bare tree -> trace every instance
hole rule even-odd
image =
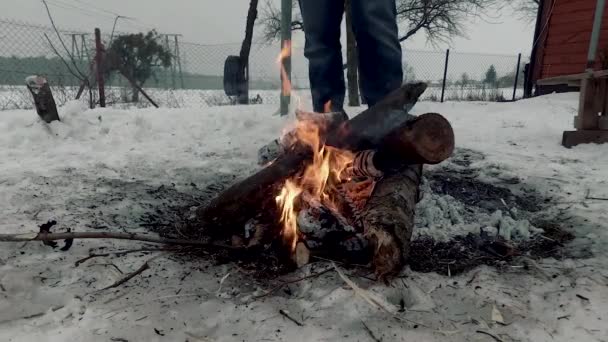
[[[532,22],[536,19],[541,0],[517,0],[512,2],[511,6],[512,6],[515,13],[521,20],[528,22]]]
[[[448,41],[457,36],[465,35],[465,29],[464,25],[467,19],[485,17],[488,8],[502,4],[501,0],[397,0],[397,13],[399,24],[404,29],[399,41],[404,41],[421,31],[425,32],[430,42]],[[277,40],[280,36],[281,13],[271,0],[267,0],[265,7],[262,13],[263,37],[265,41],[270,42]],[[347,62],[344,67],[348,69],[349,81],[355,80],[353,70],[356,72],[358,66],[356,53],[347,53]],[[291,25],[292,30],[304,30],[304,25],[301,15],[297,10]],[[356,50],[354,39],[347,39],[347,52]],[[359,94],[355,93],[356,87],[349,86],[349,98],[357,98]],[[348,14],[350,1],[346,1],[346,11]],[[294,8],[298,8],[296,0],[294,0]],[[538,0],[516,0],[520,1],[540,1]]]
[[[404,41],[421,31],[425,32],[430,42],[448,41],[457,36],[461,36],[465,35],[465,24],[468,19],[477,18],[486,16],[486,10],[500,3],[499,1],[493,0],[397,0],[397,13],[399,23],[405,28],[404,32],[400,38],[400,41]]]
[[[487,9],[505,3],[499,0],[397,0],[397,12],[399,24],[405,29],[399,40],[404,41],[422,30],[426,33],[429,41],[446,41],[456,36],[465,35],[464,25],[467,19],[478,17],[485,17]],[[272,41],[278,39],[280,34],[280,10],[271,1],[267,0],[265,7],[262,14],[261,22],[263,26],[263,36],[266,41]],[[297,11],[292,22],[292,30],[303,30],[303,22],[301,16]],[[516,0],[523,2],[537,2],[540,0]],[[295,4],[293,8],[298,8]]]
[[[239,54],[241,67],[240,74],[244,82],[240,82],[244,89],[240,89],[240,94],[237,101],[241,104],[249,104],[249,98],[249,59],[253,36],[254,25],[258,15],[258,0],[251,0],[248,11],[246,24],[245,37],[242,43],[241,49]]]
[[[267,0],[261,16],[260,21],[263,27],[263,37],[264,41],[269,42],[275,41],[280,39],[281,27],[281,12],[280,8],[276,7],[271,0]],[[294,13],[291,25],[292,31],[303,31],[303,21],[299,10]],[[297,0],[292,0],[292,8],[297,9],[299,8]]]

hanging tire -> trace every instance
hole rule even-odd
[[[224,69],[224,89],[227,96],[238,96],[240,93],[240,89],[242,89],[243,78],[241,75],[241,62],[239,56],[228,56],[225,62]]]

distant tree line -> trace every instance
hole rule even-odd
[[[69,72],[62,61],[56,57],[18,57],[14,56],[10,57],[4,57],[0,56],[0,85],[23,85],[26,76],[38,74],[47,76],[51,84],[61,86],[71,86],[78,87],[81,82]],[[210,90],[223,89],[223,77],[220,75],[209,75],[187,72],[183,72],[184,86],[185,89],[193,89]],[[172,84],[172,77],[174,77],[170,70],[161,67],[156,69],[155,73],[145,85],[146,87],[157,88],[169,88]],[[278,81],[260,80],[252,79],[252,89],[276,89]],[[118,75],[111,74],[106,82],[107,86],[127,86],[126,81],[121,79]],[[82,70],[89,70],[89,62],[84,60],[76,60]]]

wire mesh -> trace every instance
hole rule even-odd
[[[32,100],[24,85],[24,78],[30,75],[42,75],[47,77],[59,106],[74,99],[83,79],[92,77],[92,62],[95,56],[93,29],[89,32],[61,29],[57,32],[50,26],[34,25],[13,20],[0,19],[0,110],[33,108]],[[224,44],[208,45],[182,41],[181,36],[159,33],[159,42],[173,55],[169,68],[156,67],[152,76],[145,84],[145,90],[160,106],[177,107],[226,105],[235,103],[235,99],[227,97],[223,90],[224,62],[229,55],[239,55],[240,44]],[[446,76],[444,94],[445,100],[466,100],[495,101],[510,100],[513,95],[518,56],[450,52]],[[277,58],[279,50],[278,44],[254,44],[251,49],[249,69],[250,96],[255,103],[280,104],[280,73]],[[446,51],[404,50],[403,59],[404,81],[425,81],[429,86],[422,99],[437,101],[441,99]],[[118,75],[111,75],[106,82],[107,103],[111,105],[137,106],[142,107],[150,105],[144,98],[134,99],[132,88],[124,78]],[[292,86],[303,91],[309,89],[308,66],[301,47],[294,46],[292,53]],[[523,77],[519,77],[516,99],[523,96]],[[102,32],[102,40],[107,47],[111,41],[110,32]],[[87,91],[81,100],[96,102],[94,90],[90,99]],[[129,32],[116,32],[115,37]]]

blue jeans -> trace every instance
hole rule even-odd
[[[368,105],[372,106],[393,90],[401,86],[403,78],[402,63],[402,53],[398,35],[395,0],[352,0],[352,24],[357,43],[362,94]],[[325,103],[332,101],[331,110],[339,111],[344,107],[345,87],[342,53],[340,39],[342,18],[344,11],[344,0],[299,0],[304,26],[306,43],[304,53],[309,62],[309,76],[314,110],[322,113]]]

